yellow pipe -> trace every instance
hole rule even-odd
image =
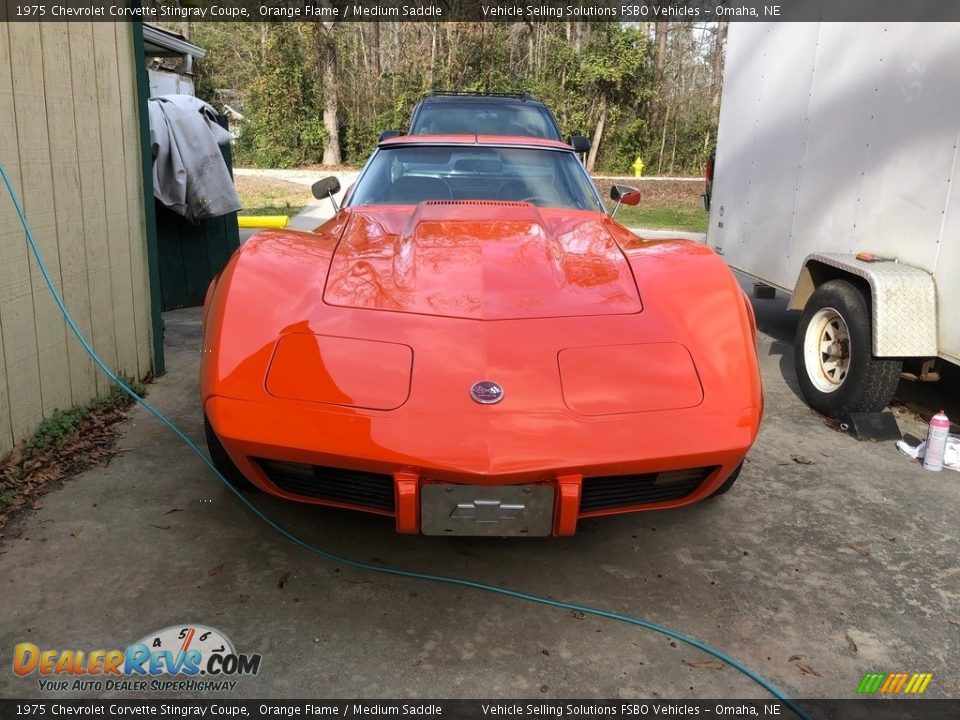
[[[278,229],[285,228],[289,221],[289,216],[285,215],[277,215],[273,216],[238,216],[238,226],[241,228],[274,228]]]

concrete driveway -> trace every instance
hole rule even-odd
[[[346,193],[359,176],[359,171],[351,170],[341,170],[335,171],[291,169],[292,170],[236,168],[233,174],[241,176],[270,178],[309,187],[319,180],[329,176],[336,176],[342,188],[334,197],[337,204],[341,204]],[[302,211],[290,219],[289,229],[311,231],[334,215],[333,206],[329,199],[315,199],[309,201]],[[241,233],[241,240],[245,241],[258,230],[244,229]]]
[[[224,631],[241,651],[262,653],[262,670],[222,697],[759,697],[766,693],[735,670],[692,666],[709,657],[655,633],[478,591],[360,572],[310,554],[283,539],[243,508],[168,431],[139,408],[132,412],[119,445],[125,450],[107,467],[86,473],[45,497],[41,508],[0,544],[0,649],[9,654],[16,643],[30,641],[43,648],[120,649],[160,628],[189,623],[205,623]],[[888,444],[860,444],[828,426],[798,398],[789,342],[795,317],[782,312],[783,301],[757,301],[767,406],[762,432],[736,488],[722,498],[681,510],[583,522],[574,538],[512,540],[397,536],[388,520],[255,497],[258,506],[306,540],[355,559],[443,574],[452,574],[644,617],[706,641],[739,659],[795,697],[851,697],[864,672],[934,672],[927,696],[960,697],[960,571],[957,566],[960,475],[926,473]],[[149,399],[195,438],[203,437],[196,385],[200,329],[197,309],[167,313],[168,374],[151,386]],[[0,674],[0,697],[57,696],[39,691],[36,676],[17,678],[7,666]],[[918,423],[903,416],[902,426],[917,433]]]

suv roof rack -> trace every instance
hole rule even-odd
[[[429,91],[428,96],[434,97],[437,96],[450,96],[495,97],[512,98],[524,100],[534,100],[529,92],[525,91],[518,93],[502,93],[474,91],[462,91],[440,90],[433,89]]]

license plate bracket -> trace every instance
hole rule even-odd
[[[556,488],[550,485],[509,485],[489,486],[429,483],[421,486],[421,532],[426,535],[501,536],[548,536],[552,531]]]

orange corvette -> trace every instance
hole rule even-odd
[[[333,218],[312,232],[264,231],[247,241],[209,288],[205,305],[201,392],[211,456],[231,482],[293,500],[392,516],[399,533],[471,535],[571,535],[580,518],[684,506],[724,492],[732,485],[758,430],[763,405],[751,304],[722,260],[703,245],[680,240],[644,241],[612,220],[570,145],[540,139],[474,136],[416,136],[382,141]],[[316,184],[315,194],[332,196],[340,187],[333,177]],[[616,185],[611,196],[629,204],[640,195]]]

